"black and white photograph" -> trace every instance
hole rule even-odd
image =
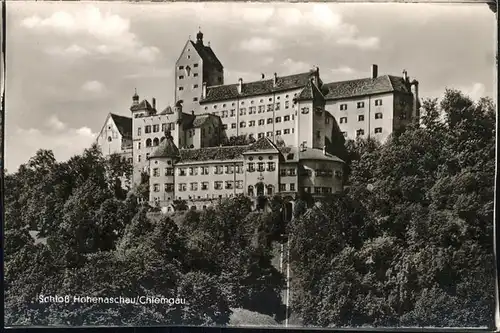
[[[375,3],[121,2],[9,1],[5,4],[6,72],[3,118],[4,304],[6,327],[53,326],[178,326],[292,328],[405,328],[413,327],[495,328],[496,278],[494,240],[497,98],[497,6],[480,3]]]

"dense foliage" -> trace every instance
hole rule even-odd
[[[310,194],[301,191],[296,199],[292,222],[286,224],[281,197],[262,198],[255,205],[245,195],[223,200],[203,211],[191,211],[185,201],[176,201],[174,205],[180,213],[165,216],[141,202],[148,197],[147,174],[142,175],[142,184],[130,191],[123,191],[122,176],[131,172],[114,156],[105,159],[95,146],[65,162],[57,162],[51,151],[41,150],[15,173],[5,177],[5,249],[6,325],[139,325],[170,324],[203,325],[254,324],[271,325],[282,322],[285,312],[281,295],[285,286],[284,276],[275,268],[277,247],[289,240],[291,276],[291,313],[307,326],[491,326],[494,308],[493,205],[495,162],[495,107],[487,98],[475,103],[458,92],[449,90],[439,105],[435,100],[424,101],[421,125],[412,124],[383,144],[370,140],[347,141],[343,157],[348,163],[348,186],[344,192],[332,195],[316,203]],[[158,296],[185,300],[184,304],[83,304],[39,303],[38,295],[103,296],[113,297]],[[340,137],[328,143],[329,149],[344,142]],[[35,241],[30,233],[34,230],[46,241]]]
[[[293,309],[299,313],[305,325],[336,326],[368,325],[377,326],[493,326],[494,294],[493,217],[495,162],[495,107],[489,99],[483,99],[475,103],[457,91],[447,90],[441,102],[426,100],[423,104],[422,125],[414,124],[382,145],[370,139],[348,142],[350,169],[349,186],[345,192],[325,199],[322,203],[293,221],[290,227]]]

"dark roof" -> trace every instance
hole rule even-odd
[[[159,114],[172,114],[174,113],[171,107],[172,106],[168,106]]]
[[[110,115],[114,122],[120,133],[123,137],[132,138],[132,120],[131,118],[110,113]]]
[[[151,154],[149,158],[162,157],[166,157],[175,158],[180,156],[179,154],[179,150],[173,141],[172,137],[170,136],[165,139],[165,140],[161,142],[157,149]]]
[[[253,144],[249,145],[249,149],[245,152],[252,152],[267,151],[272,150],[278,152],[279,152],[278,148],[276,146],[273,142],[266,137],[264,137],[259,139],[255,142]]]
[[[149,111],[154,110],[150,103],[147,100],[143,100],[143,101],[136,105],[132,105],[130,109],[132,111],[148,110]]]
[[[393,92],[411,93],[408,85],[407,85],[402,77],[397,77],[389,75],[383,75],[385,76],[380,76],[374,79],[370,78],[352,80],[328,83],[323,86],[328,91],[325,96],[326,100],[331,100],[382,93]]]
[[[217,70],[222,71],[223,67],[222,64],[217,57],[213,51],[210,46],[206,46],[201,43],[198,43],[191,41],[192,46],[195,48],[205,64],[210,64],[214,66]]]
[[[323,94],[314,83],[310,80],[295,99],[295,100],[299,101],[304,100],[313,100],[316,102],[320,103],[324,103],[325,99],[323,95]]]
[[[247,83],[243,82],[241,94],[238,93],[238,84],[223,85],[217,86],[207,87],[207,97],[203,99],[199,103],[233,99],[239,97],[244,97],[260,95],[300,88],[304,87],[308,83],[313,72],[309,71],[309,72],[302,73],[280,77],[278,75],[276,86],[274,86],[274,78],[272,79],[249,82]]]
[[[227,160],[231,160],[242,159],[242,154],[249,149],[249,146],[225,146],[221,147],[211,147],[196,149],[180,149],[180,163],[185,162],[198,162],[215,160],[216,161]]]
[[[200,127],[213,115],[207,114],[204,114],[200,115],[196,115],[192,123],[192,127],[195,128]]]

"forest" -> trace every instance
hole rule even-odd
[[[120,185],[120,176],[131,171],[115,156],[104,158],[97,147],[92,147],[66,161],[57,161],[50,150],[40,150],[14,173],[7,173],[4,178],[5,239],[4,244],[5,272],[5,322],[7,326],[30,325],[282,325],[288,312],[291,325],[330,327],[438,326],[443,327],[493,327],[495,264],[493,247],[496,105],[487,97],[475,102],[459,91],[446,89],[443,98],[423,100],[421,122],[394,133],[383,145],[369,138],[346,142],[346,172],[348,180],[344,191],[315,202],[305,195],[298,196],[291,222],[284,222],[280,196],[269,198],[266,210],[254,210],[249,198],[242,196],[223,200],[203,211],[186,211],[163,216],[149,206],[138,203],[136,190],[125,192]],[[70,304],[37,302],[40,295],[102,296],[117,297],[153,296],[185,299],[187,304]],[[290,250],[288,260],[292,276],[290,283],[291,298],[287,312],[283,303],[283,292],[286,287],[285,277],[274,263],[281,244],[288,244]]]

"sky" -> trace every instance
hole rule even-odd
[[[236,83],[241,76],[245,82],[259,79],[262,72],[268,77],[297,73],[318,65],[323,82],[337,81],[368,77],[372,63],[379,66],[379,75],[389,74],[401,76],[404,69],[420,83],[420,98],[441,97],[446,87],[460,89],[474,99],[484,96],[496,97],[495,67],[496,25],[494,13],[484,4],[370,4],[214,3],[27,2],[7,2],[7,51],[5,168],[12,173],[40,148],[53,150],[57,160],[65,160],[90,146],[99,132],[109,112],[128,116],[135,87],[141,99],[156,98],[158,110],[173,104],[175,62],[189,37],[194,40],[199,27],[225,68],[225,83]]]

